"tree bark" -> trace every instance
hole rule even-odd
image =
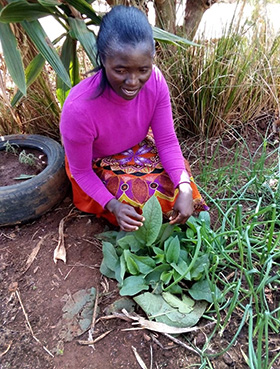
[[[187,0],[186,3],[184,21],[184,25],[185,37],[190,40],[193,40],[194,37],[201,21],[203,15],[206,10],[210,8],[213,4],[217,2],[217,0]]]
[[[156,16],[156,26],[169,32],[174,33],[175,33],[176,29],[176,1],[174,0],[154,0],[154,4]]]

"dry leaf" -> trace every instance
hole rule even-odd
[[[41,239],[40,240],[32,251],[28,258],[26,262],[26,267],[23,273],[24,274],[29,269],[36,257],[44,240],[45,240],[48,235],[46,235]]]
[[[161,333],[178,334],[185,333],[198,330],[199,328],[196,327],[182,328],[173,327],[163,323],[150,321],[145,319],[137,314],[133,315],[130,314],[124,309],[121,311],[130,319],[135,321],[135,324],[139,324],[142,328]]]
[[[66,262],[66,249],[64,243],[64,223],[70,218],[76,215],[76,213],[72,211],[75,209],[71,209],[71,210],[68,215],[61,219],[60,223],[59,224],[59,237],[58,244],[54,251],[53,259],[56,264],[58,260],[62,260],[65,264]]]

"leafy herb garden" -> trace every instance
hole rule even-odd
[[[194,326],[202,317],[212,322],[214,328],[208,337],[202,349],[194,346],[201,359],[201,368],[212,368],[211,358],[224,354],[237,342],[241,331],[247,331],[248,339],[248,353],[241,350],[244,360],[250,368],[273,368],[280,355],[270,351],[270,337],[278,334],[280,325],[280,309],[279,305],[280,291],[279,281],[280,241],[280,207],[279,174],[280,158],[277,149],[272,151],[276,159],[276,165],[267,170],[263,164],[269,153],[265,151],[256,161],[249,163],[258,169],[258,176],[254,176],[254,171],[249,171],[252,177],[237,190],[227,188],[231,195],[224,198],[213,198],[210,193],[205,193],[218,215],[214,230],[211,228],[209,212],[201,212],[198,217],[191,217],[185,225],[173,226],[163,222],[160,206],[155,197],[149,200],[143,210],[145,225],[136,232],[130,233],[111,231],[99,235],[103,242],[103,260],[100,271],[105,275],[118,281],[121,295],[131,296],[144,311],[150,319],[175,327],[183,328]],[[213,353],[210,348],[212,338],[217,334],[221,336],[233,318],[237,319],[240,323],[229,345],[219,352]],[[238,175],[243,177],[248,172],[248,168],[241,172],[239,167]],[[224,190],[221,182],[220,191]]]

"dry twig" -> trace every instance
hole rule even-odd
[[[78,340],[78,343],[81,345],[92,345],[99,341],[105,337],[114,330],[110,330],[102,334],[93,340],[89,341],[90,340]]]
[[[8,345],[8,346],[5,351],[0,354],[0,358],[4,356],[9,350],[12,344],[12,340]]]
[[[40,344],[47,353],[52,357],[54,357],[54,356],[41,342],[34,334],[32,327],[29,321],[28,316],[26,312],[20,296],[20,294],[17,288],[16,288],[14,292],[16,295],[20,304],[22,310],[25,317],[26,322],[29,329],[32,335],[32,336],[36,342]]]

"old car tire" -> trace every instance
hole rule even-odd
[[[15,135],[0,136],[0,151],[5,149],[4,145],[8,140],[10,144],[15,144],[22,148],[30,148],[42,151],[47,157],[47,164],[46,168],[34,177],[18,184],[0,187],[0,226],[20,224],[35,219],[39,217],[51,209],[66,197],[69,186],[69,181],[66,174],[64,164],[64,151],[62,146],[56,141],[50,138],[41,135],[21,134]]]

